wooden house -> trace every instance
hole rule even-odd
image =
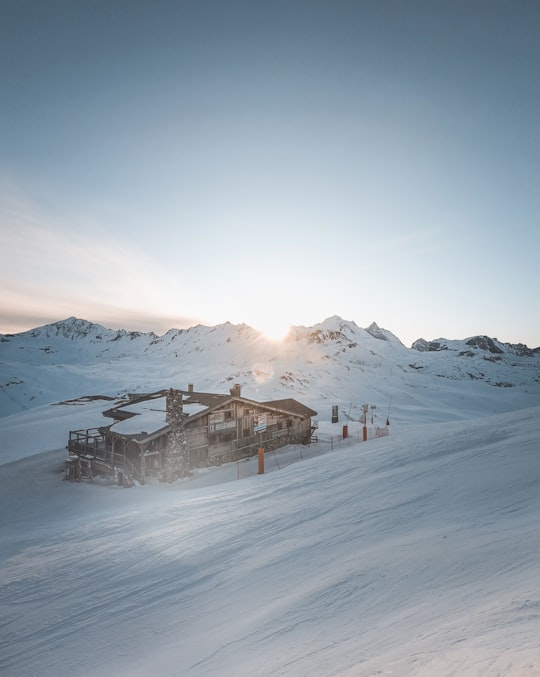
[[[235,385],[228,394],[220,394],[196,392],[190,384],[187,390],[172,389],[130,398],[127,402],[103,412],[105,417],[112,419],[111,423],[91,429],[70,431],[67,449],[71,454],[85,463],[92,459],[93,473],[102,472],[112,474],[119,483],[126,484],[135,479],[143,483],[149,475],[167,482],[188,475],[192,469],[225,463],[254,455],[260,447],[267,451],[291,444],[309,444],[315,427],[312,421],[315,411],[293,399],[259,402],[242,397],[240,385]]]

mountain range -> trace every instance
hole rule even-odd
[[[251,396],[269,398],[295,397],[316,408],[337,404],[354,418],[362,402],[373,402],[405,420],[411,415],[422,420],[445,420],[450,399],[454,417],[459,410],[464,417],[472,403],[476,412],[494,413],[538,404],[540,392],[540,348],[532,349],[523,344],[504,343],[487,336],[475,336],[457,340],[441,338],[430,340],[418,339],[408,348],[390,331],[379,327],[375,322],[365,328],[334,315],[311,327],[293,326],[283,341],[272,341],[248,325],[226,323],[215,326],[196,326],[183,330],[171,329],[163,335],[111,329],[74,317],[20,333],[0,335],[0,415],[5,416],[43,405],[92,396],[120,397],[126,393],[141,393],[172,386],[182,388],[193,382],[198,391],[227,392],[232,383],[240,383]]]

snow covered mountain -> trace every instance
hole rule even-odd
[[[438,339],[430,342],[420,338],[409,349],[391,332],[373,323],[365,329],[334,315],[313,327],[293,326],[284,342],[271,341],[249,326],[226,323],[212,327],[199,325],[185,330],[172,329],[163,335],[115,330],[74,317],[15,335],[0,335],[0,415],[5,416],[37,406],[92,395],[118,396],[126,392],[144,392],[169,386],[182,387],[194,382],[198,390],[226,392],[231,382],[237,382],[258,397],[277,398],[296,396],[312,406],[331,401],[355,410],[363,401],[374,401],[386,406],[392,397],[394,414],[406,418],[414,410],[430,409],[429,417],[445,418],[446,398],[461,394],[463,412],[466,416],[470,396],[484,399],[486,414],[536,404],[540,391],[540,350],[500,342],[484,335],[458,340]],[[509,390],[503,398],[497,390]],[[471,381],[478,385],[471,390]]]
[[[539,352],[481,336],[458,340],[416,341],[411,349],[374,323],[365,329],[334,316],[313,327],[294,327],[284,343],[272,343],[244,324],[169,331],[163,336],[111,330],[74,318],[17,335],[0,337],[0,543],[0,674],[53,677],[162,676],[223,677],[320,675],[326,677],[539,675],[540,598],[538,592],[540,493],[539,428],[540,424]],[[288,446],[280,456],[268,454],[266,475],[257,475],[257,459],[207,469],[171,485],[159,483],[125,489],[105,482],[63,483],[67,430],[94,426],[109,405],[100,398],[191,383],[201,390],[225,391],[231,383],[243,383],[245,395],[263,399],[294,396],[319,411],[318,441],[307,448]],[[362,443],[359,422],[350,421],[348,438],[340,439],[341,423],[357,417],[362,401],[377,404],[375,416],[391,416],[390,436]],[[342,420],[332,425],[329,412],[338,403]]]

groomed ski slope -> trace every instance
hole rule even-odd
[[[473,420],[393,427],[390,437],[347,446],[262,476],[196,488],[188,482],[123,489],[102,484],[61,482],[63,451],[39,454],[1,466],[0,674],[11,677],[48,676],[281,676],[456,675],[540,675],[540,407]]]

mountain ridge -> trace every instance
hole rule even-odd
[[[194,383],[198,389],[210,392],[228,392],[231,382],[238,383],[255,396],[265,400],[295,397],[316,409],[329,400],[352,403],[373,399],[388,403],[396,386],[401,394],[394,397],[394,406],[405,418],[411,407],[431,410],[444,418],[445,397],[461,396],[465,416],[469,397],[480,399],[487,411],[533,405],[540,397],[540,353],[520,344],[505,344],[485,336],[456,340],[441,339],[430,342],[420,339],[408,349],[393,333],[372,322],[365,330],[354,322],[333,316],[311,327],[294,326],[283,341],[276,343],[246,324],[235,325],[228,322],[213,326],[198,325],[185,329],[172,329],[163,334],[108,329],[98,324],[74,317],[17,334],[0,336],[0,415],[5,416],[38,406],[95,394],[113,397],[124,392],[144,392]]]
[[[81,318],[70,316],[68,318],[29,329],[22,332],[0,334],[0,341],[4,342],[19,336],[31,335],[33,337],[44,336],[48,337],[62,335],[67,338],[76,338],[90,334],[93,329],[113,334],[113,340],[118,340],[118,337],[128,337],[132,340],[144,336],[154,339],[162,339],[202,328],[213,330],[223,327],[233,327],[246,329],[263,336],[263,334],[245,323],[235,324],[228,321],[214,325],[197,324],[187,328],[179,329],[173,327],[160,335],[152,331],[146,332],[122,329],[110,329],[101,324]],[[515,349],[516,353],[531,356],[540,352],[540,346],[531,348],[526,344],[520,342],[516,344],[508,342],[502,342],[497,339],[484,334],[480,334],[458,339],[437,338],[428,341],[423,338],[416,339],[409,347],[421,351],[435,351],[441,349],[435,345],[458,341],[470,341],[474,339],[482,339],[510,349]],[[306,327],[302,325],[291,325],[290,330],[299,331],[332,329],[332,325],[349,328],[362,329],[374,338],[381,340],[395,340],[404,345],[398,337],[389,330],[380,328],[374,320],[367,328],[362,328],[352,320],[345,320],[337,315],[333,315],[310,327]]]

